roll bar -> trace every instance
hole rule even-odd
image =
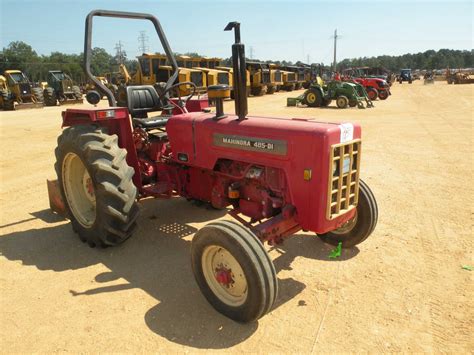
[[[93,10],[87,15],[85,23],[84,59],[84,69],[88,78],[92,80],[107,95],[109,106],[116,106],[116,101],[112,91],[108,89],[105,85],[92,74],[90,66],[91,66],[92,50],[91,46],[92,42],[92,26],[94,17],[106,17],[130,19],[150,20],[154,26],[166,55],[169,62],[174,70],[173,73],[166,83],[165,89],[168,89],[175,81],[178,75],[178,67],[175,58],[158,19],[151,14],[141,13],[127,12],[104,10]]]

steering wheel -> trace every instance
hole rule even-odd
[[[186,82],[182,82],[174,84],[169,87],[165,89],[160,93],[158,93],[160,100],[165,100],[172,105],[173,109],[175,107],[179,109],[182,113],[187,113],[187,111],[186,106],[188,101],[195,95],[197,88],[196,84],[192,82],[188,81]],[[183,100],[180,93],[180,90],[177,90],[178,96],[178,104],[176,104],[167,97],[166,98],[166,94],[170,92],[173,89],[178,88],[183,85],[189,85],[192,87],[192,91],[190,95],[189,95]]]

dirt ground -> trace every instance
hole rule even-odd
[[[60,129],[62,107],[0,113],[1,188],[0,255],[1,318],[0,336],[2,352],[152,352],[190,352],[215,350],[236,352],[297,353],[356,351],[394,352],[473,351],[473,272],[463,269],[463,265],[473,265],[473,123],[474,85],[447,85],[441,81],[426,87],[419,81],[412,84],[394,84],[391,97],[385,102],[376,101],[374,110],[286,108],[286,98],[296,93],[280,93],[249,99],[250,113],[286,117],[310,117],[324,121],[355,121],[363,125],[362,177],[373,189],[379,205],[379,220],[376,230],[368,240],[334,260],[327,258],[331,248],[313,236],[300,233],[277,249],[269,249],[278,273],[280,291],[275,309],[257,322],[244,325],[233,322],[216,312],[202,296],[192,275],[189,252],[193,234],[206,223],[225,216],[219,211],[209,211],[176,198],[170,201],[147,200],[142,205],[139,227],[134,236],[122,246],[103,250],[93,249],[80,242],[67,221],[63,221],[49,211],[45,179],[54,177],[54,149]],[[233,111],[233,102],[227,102],[226,111]]]

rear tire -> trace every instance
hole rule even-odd
[[[118,245],[130,237],[136,225],[139,210],[136,202],[137,190],[132,180],[135,171],[126,162],[126,150],[118,147],[118,137],[114,135],[108,135],[103,129],[90,126],[74,126],[65,129],[58,139],[58,145],[55,151],[56,159],[55,167],[62,196],[74,230],[78,233],[81,240],[88,243],[92,247],[99,246],[103,247]]]
[[[248,322],[256,320],[270,311],[276,299],[278,290],[278,283],[274,266],[263,245],[249,229],[237,223],[229,221],[218,221],[209,224],[197,232],[192,242],[191,250],[193,271],[197,282],[203,294],[211,305],[218,311],[224,315],[239,322]]]
[[[312,107],[318,107],[322,106],[323,98],[319,90],[313,88],[309,88],[304,94],[304,103],[309,106]]]
[[[353,100],[351,101],[349,101],[349,105],[352,109],[352,107],[356,107],[358,103],[356,102],[358,101]]]
[[[54,89],[50,87],[49,87],[44,90],[44,102],[46,106],[56,106],[57,104],[57,100]]]
[[[363,180],[360,180],[359,191],[359,197],[358,204],[356,208],[356,216],[352,220],[347,222],[338,229],[324,234],[320,234],[319,237],[326,243],[337,246],[339,242],[342,242],[342,247],[349,248],[354,246],[362,242],[368,238],[375,228],[378,218],[378,208],[374,194]]]

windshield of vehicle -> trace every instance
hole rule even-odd
[[[18,83],[24,82],[28,82],[27,78],[21,73],[11,73],[10,75],[13,80]]]
[[[57,80],[61,81],[67,78],[65,77],[64,73],[60,72],[58,73],[53,73],[53,74],[57,79]]]

